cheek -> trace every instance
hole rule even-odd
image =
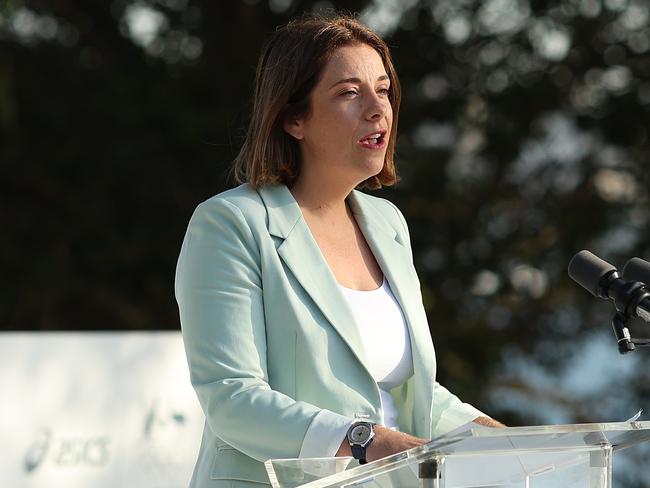
[[[338,107],[333,113],[333,118],[338,121],[342,124],[347,125],[353,122],[358,121],[362,108],[360,103],[350,103],[343,106]]]
[[[392,106],[390,103],[391,102],[387,102],[386,112],[386,116],[389,122],[392,124],[393,117],[393,113]]]
[[[327,134],[327,139],[340,146],[344,145],[345,141],[354,139],[357,134],[359,121],[358,110],[356,110],[352,107],[347,107],[332,112],[331,116],[327,122],[326,126]]]

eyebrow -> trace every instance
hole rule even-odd
[[[360,83],[361,81],[360,79],[355,77],[350,77],[352,78],[348,78],[340,80],[333,84],[329,89],[331,89],[340,84],[349,82]],[[387,75],[383,75],[376,79],[378,80],[375,81],[380,81],[389,80],[389,78]]]

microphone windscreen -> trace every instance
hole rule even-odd
[[[646,286],[650,287],[650,263],[639,258],[636,257],[629,260],[623,268],[623,279],[627,281],[636,281],[644,283]]]
[[[604,276],[612,271],[616,271],[615,267],[586,250],[582,250],[575,255],[571,260],[568,267],[568,273],[571,278],[595,296],[600,297],[598,293],[599,283]]]

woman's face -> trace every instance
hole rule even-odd
[[[325,178],[356,185],[380,172],[383,166],[392,123],[392,108],[389,98],[390,81],[380,56],[373,48],[365,44],[355,44],[337,49],[325,67],[320,80],[310,95],[310,113],[306,118],[285,123],[285,130],[298,139],[301,148],[303,171],[315,170],[318,175]]]

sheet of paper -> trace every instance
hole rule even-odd
[[[639,419],[643,412],[643,409],[639,409],[639,410],[634,416],[627,420],[625,421],[628,422],[634,422]]]

